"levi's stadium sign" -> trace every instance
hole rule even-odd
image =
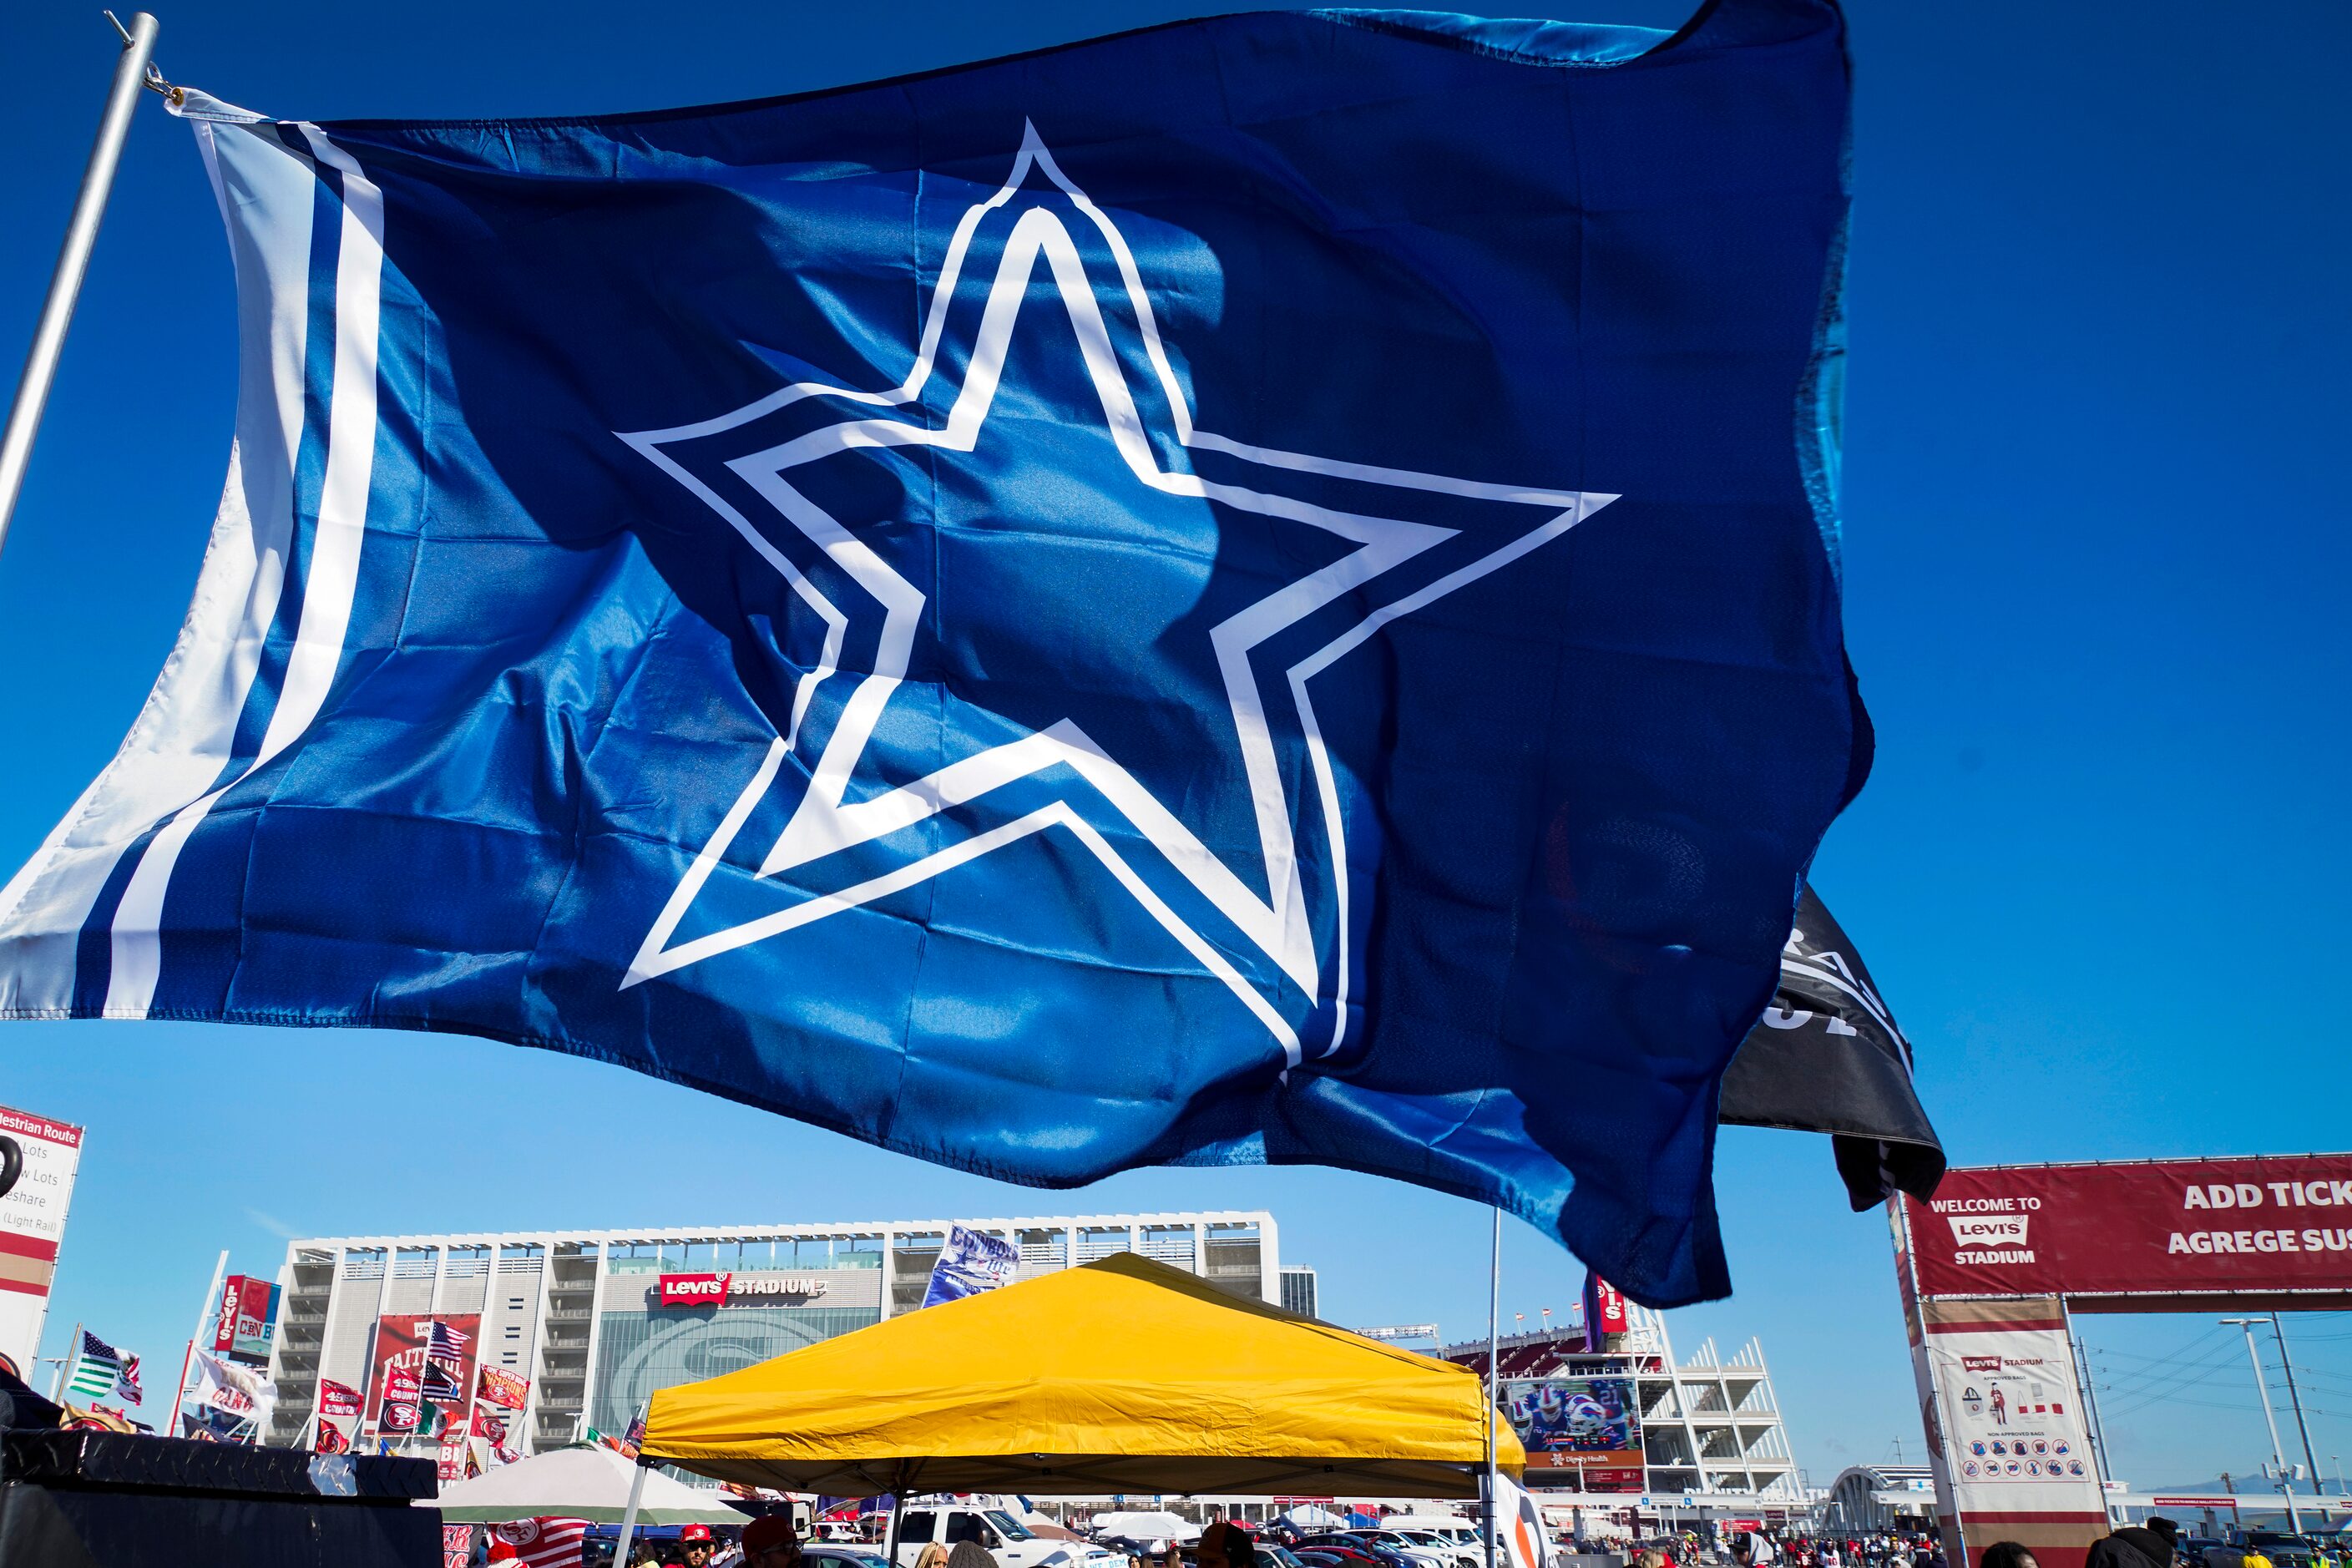
[[[763,1298],[785,1297],[805,1299],[826,1294],[830,1283],[822,1277],[758,1273],[738,1274],[697,1273],[693,1274],[665,1274],[658,1276],[658,1300],[662,1308],[719,1306]]]
[[[1931,1201],[1905,1198],[1919,1292],[1927,1296],[2062,1295],[2080,1310],[2155,1310],[2278,1298],[2278,1304],[2323,1307],[2332,1293],[2352,1306],[2352,1155],[2338,1154],[1953,1169],[1947,1173]]]

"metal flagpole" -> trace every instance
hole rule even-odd
[[[188,1397],[190,1378],[196,1342],[203,1337],[206,1319],[219,1305],[226,1278],[226,1269],[229,1256],[228,1249],[223,1249],[219,1255],[205,1308],[201,1310],[184,1357],[169,1424],[174,1429],[167,1435],[177,1437],[181,1409]]]
[[[139,91],[153,72],[152,56],[159,24],[153,16],[141,11],[123,30],[123,43],[96,138],[69,219],[63,245],[41,310],[5,429],[0,431],[0,548],[5,548],[5,537],[72,313],[99,229]]]
[[[62,1403],[62,1394],[68,1369],[76,1363],[79,1355],[83,1325],[78,1321],[68,1345],[67,1354],[60,1360],[58,1372],[54,1380],[50,1398],[52,1404]],[[176,1412],[173,1419],[176,1426]]]
[[[1499,1418],[1499,1257],[1503,1216],[1499,1206],[1493,1207],[1490,1251],[1490,1294],[1489,1355],[1486,1419],[1486,1470],[1485,1544],[1486,1568],[1496,1568],[1498,1489],[1497,1441],[1496,1424]]]
[[[612,1561],[615,1568],[625,1568],[632,1538],[636,1523],[646,1477],[649,1467],[641,1459],[635,1467]]]

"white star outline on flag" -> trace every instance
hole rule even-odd
[[[1324,963],[1312,932],[1287,800],[1251,649],[1461,531],[1434,524],[1339,510],[1160,468],[1082,257],[1058,214],[1041,205],[1024,211],[1006,238],[961,384],[940,428],[879,416],[829,424],[726,465],[883,608],[874,670],[860,676],[812,771],[807,790],[757,871],[764,879],[919,825],[944,810],[1054,767],[1066,767],[1127,819],[1186,881],[1319,1006]],[[1221,622],[1210,633],[1251,793],[1271,898],[1259,897],[1137,778],[1069,720],[955,761],[925,777],[853,804],[844,798],[870,736],[908,668],[926,597],[863,541],[786,480],[790,469],[856,447],[926,446],[971,452],[990,409],[1024,293],[1041,258],[1051,269],[1118,453],[1135,479],[1157,490],[1319,528],[1360,546]],[[1062,171],[1030,123],[1005,184],[962,215],[943,257],[911,373],[899,387],[877,394],[815,382],[793,383],[725,416],[667,429],[614,433],[709,506],[783,578],[826,627],[818,663],[796,682],[790,723],[672,892],[621,982],[622,989],[889,896],[1048,827],[1066,828],[1186,951],[1268,1027],[1292,1067],[1306,1059],[1297,1029],[1234,963],[1154,891],[1104,836],[1063,799],[930,852],[860,883],[671,946],[678,924],[792,753],[816,689],[836,673],[850,618],[739,510],[662,448],[713,436],[816,395],[887,410],[915,402],[930,376],[969,246],[984,217],[1015,200],[1033,170],[1043,174],[1100,233],[1112,255],[1181,447],[1219,453],[1270,468],[1544,510],[1544,520],[1467,563],[1375,610],[1285,672],[1313,769],[1328,837],[1335,905],[1331,1037],[1314,1055],[1336,1052],[1347,1028],[1348,874],[1339,791],[1307,690],[1310,679],[1397,619],[1528,555],[1619,497],[1474,481],[1256,447],[1195,427],[1132,252],[1115,224]]]

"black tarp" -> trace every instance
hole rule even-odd
[[[434,1465],[430,1460],[333,1456],[81,1430],[0,1433],[0,1568],[441,1568],[441,1530]]]

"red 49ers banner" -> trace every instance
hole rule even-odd
[[[2352,1305],[2352,1154],[2327,1154],[2195,1160],[1968,1168],[1948,1171],[1931,1201],[1905,1200],[1918,1290],[1922,1296],[2059,1295],[2075,1310],[2168,1310],[2226,1304],[2327,1309]]]

